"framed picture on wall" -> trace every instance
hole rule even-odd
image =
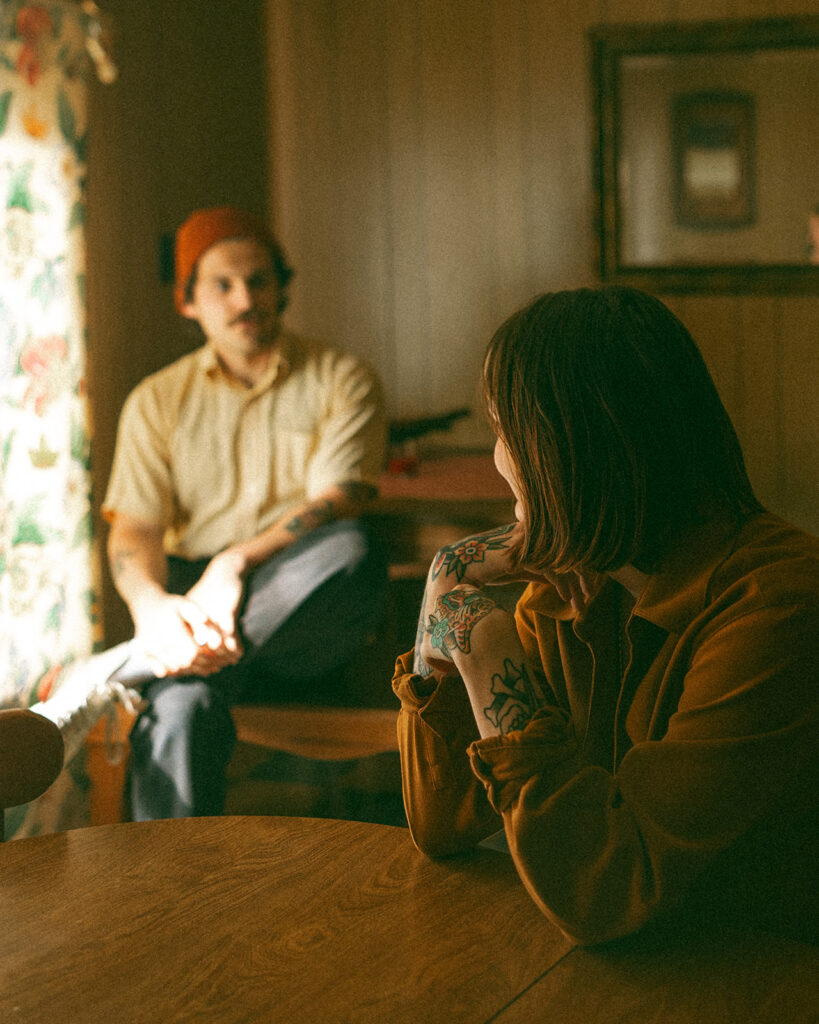
[[[755,215],[754,132],[754,103],[752,94],[714,91],[677,94],[672,101],[672,142],[674,162],[675,217],[680,226],[701,230],[741,227],[753,223]]]

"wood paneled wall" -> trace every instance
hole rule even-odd
[[[171,283],[162,279],[159,240],[171,235],[193,208],[231,202],[267,213],[266,103],[261,0],[232,0],[231,4],[202,0],[105,0],[103,7],[114,19],[118,81],[109,87],[95,83],[90,91],[87,218],[88,382],[95,427],[92,455],[98,532],[106,535],[97,510],[106,489],[119,413],[126,395],[140,379],[197,345],[173,310]],[[112,587],[105,560],[103,606],[106,640],[113,643],[132,634],[129,615]]]
[[[490,443],[475,394],[482,354],[490,333],[505,317],[538,292],[597,283],[591,173],[591,99],[585,33],[592,23],[762,16],[817,12],[815,0],[384,0],[267,0],[267,34],[269,79],[270,201],[279,234],[297,269],[289,324],[302,331],[339,342],[371,360],[384,378],[393,416],[422,415],[470,403],[477,415],[441,441],[469,445]],[[766,505],[816,533],[819,526],[819,299],[715,296],[665,298],[698,339],[743,442],[752,480]]]
[[[289,320],[295,328],[341,343],[371,360],[384,378],[393,416],[431,413],[468,403],[479,409],[476,390],[481,358],[488,336],[501,320],[539,291],[596,282],[591,181],[591,112],[585,34],[591,23],[797,14],[818,10],[817,0],[230,0],[105,0],[117,26],[118,83],[92,89],[89,132],[88,217],[89,383],[96,427],[93,455],[97,502],[105,491],[120,405],[135,382],[191,346],[172,309],[170,286],[160,280],[158,244],[195,206],[231,202],[274,213],[275,224],[297,269]],[[743,440],[753,480],[766,504],[819,533],[819,300],[712,296],[669,300],[699,340]],[[129,635],[130,621],[107,580],[103,604],[108,641]],[[439,441],[473,446],[491,443],[479,414]]]

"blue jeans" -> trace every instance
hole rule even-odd
[[[340,671],[381,623],[386,591],[386,563],[382,551],[358,521],[342,520],[319,527],[251,572],[238,622],[245,652],[240,662],[211,676],[151,680],[142,689],[148,704],[131,731],[130,793],[132,818],[137,820],[221,814],[226,794],[226,769],[236,740],[230,706],[248,698],[259,703],[297,699],[308,703],[311,683]],[[204,571],[208,561],[192,562],[170,558],[168,591],[185,594]]]

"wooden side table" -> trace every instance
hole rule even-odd
[[[486,453],[465,453],[421,460],[414,474],[405,476],[381,475],[379,497],[364,516],[386,547],[391,579],[424,579],[431,561],[438,549],[465,536],[491,529],[512,521],[514,516],[514,498],[507,484],[497,471],[491,455]]]

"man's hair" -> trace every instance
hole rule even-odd
[[[545,294],[509,318],[489,341],[482,380],[489,416],[510,454],[524,510],[524,535],[518,555],[520,562],[564,571],[579,568],[608,572],[629,563],[646,572],[657,571],[669,546],[683,529],[722,511],[739,516],[761,509],[748,479],[738,439],[699,350],[685,327],[659,300],[629,287],[606,287]]]
[[[289,302],[289,295],[288,286],[294,272],[289,264],[281,247],[275,240],[260,241],[260,243],[266,247],[269,253],[272,265],[278,286],[279,298],[277,309],[278,314],[284,312]],[[192,303],[194,289],[196,284],[199,264],[200,260],[197,260],[192,269],[184,285],[184,300]]]

